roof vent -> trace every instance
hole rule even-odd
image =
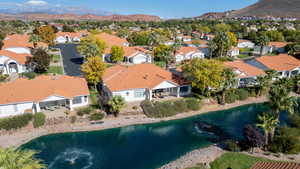
[[[148,79],[148,75],[145,75],[144,78],[146,81]]]

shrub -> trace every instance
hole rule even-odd
[[[34,72],[26,72],[28,73],[23,73],[22,75],[29,79],[33,79],[38,75]]]
[[[189,110],[187,106],[187,102],[183,99],[179,100],[177,100],[173,103],[174,105],[174,107],[172,108],[174,108],[176,112],[180,113],[181,112],[187,112]]]
[[[4,82],[8,77],[10,75],[8,75],[4,74],[6,75],[1,74],[1,71],[0,73],[0,82]]]
[[[76,116],[72,116],[71,115],[70,120],[72,124],[76,122],[77,118]]]
[[[295,113],[296,114],[289,115],[289,119],[288,117],[291,127],[295,127],[299,129],[300,129],[300,116],[299,115]]]
[[[45,114],[41,113],[35,113],[33,117],[33,124],[34,128],[38,128],[44,125],[46,120],[46,118]]]
[[[32,119],[33,117],[33,115],[28,113],[29,114],[25,114],[11,117],[0,119],[0,129],[10,130],[13,129],[17,129],[27,126]]]
[[[225,149],[229,151],[235,152],[239,152],[241,149],[239,145],[233,140],[227,140],[225,143]]]
[[[89,120],[91,121],[95,121],[102,120],[104,118],[104,114],[102,113],[94,113],[90,115]]]
[[[177,114],[180,113],[186,112],[190,110],[199,110],[201,106],[199,100],[194,98],[190,98],[188,99],[184,99],[172,101],[168,101],[158,102],[153,103],[147,100],[143,101],[141,104],[141,106],[145,114],[150,117],[154,117],[159,118],[172,116]]]
[[[237,99],[237,97],[234,91],[232,90],[228,91],[226,91],[225,94],[225,103],[234,103]]]
[[[282,152],[280,153],[291,154],[296,154],[300,152],[300,148],[299,133],[299,129],[295,128],[284,127],[280,129],[280,131],[279,135],[275,137],[273,142],[271,144],[269,150],[275,153]]]
[[[201,101],[199,99],[193,98],[187,98],[189,99],[185,99],[185,101],[187,105],[188,110],[196,111],[201,109]]]
[[[85,108],[81,108],[77,110],[77,114],[78,116],[82,116],[88,114],[90,114],[95,110],[91,107],[83,107]]]
[[[237,89],[235,92],[236,96],[238,100],[246,100],[249,96],[249,92],[247,90],[243,89]]]

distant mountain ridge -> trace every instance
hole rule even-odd
[[[257,3],[236,11],[234,11],[229,15],[232,17],[255,16],[260,17],[274,16],[272,17],[292,17],[300,19],[300,0],[259,0]]]
[[[34,12],[30,13],[24,13],[14,14],[0,13],[0,20],[26,20],[30,21],[37,20],[43,21],[62,20],[86,20],[107,21],[160,21],[161,19],[160,17],[156,16],[140,14],[130,15],[118,15],[114,14],[110,15],[100,15],[88,14],[80,15],[71,13],[67,14],[59,14],[39,13]]]

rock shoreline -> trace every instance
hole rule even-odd
[[[157,169],[185,169],[185,168],[194,166],[200,163],[208,165],[216,159],[221,156],[225,153],[225,151],[215,145],[205,148],[202,148],[192,151],[169,163]]]

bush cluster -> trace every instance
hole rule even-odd
[[[154,103],[150,101],[146,100],[141,103],[141,106],[145,114],[150,117],[160,118],[165,117],[173,116],[177,114],[193,110],[194,111],[199,110],[201,107],[201,103],[198,99],[192,98],[187,98],[189,99],[184,99],[172,101],[154,102]]]
[[[240,146],[233,140],[227,140],[225,143],[225,149],[232,152],[240,152],[241,150]]]
[[[225,102],[228,103],[233,103],[238,100],[242,100],[241,101],[245,100],[249,97],[255,94],[253,93],[255,92],[250,93],[248,90],[244,89],[236,89],[234,90],[229,90],[225,92]]]
[[[35,113],[33,116],[33,124],[34,128],[38,128],[44,125],[46,120],[46,117],[44,113]]]
[[[0,119],[0,129],[8,130],[17,129],[27,126],[31,120],[32,120],[33,116],[32,114],[22,114],[24,115],[20,115],[6,118]]]
[[[104,118],[104,114],[102,113],[94,113],[90,115],[89,118],[90,121],[95,121],[102,120]]]
[[[77,114],[78,116],[82,116],[90,114],[91,114],[96,110],[92,107],[91,106],[87,107],[81,108],[77,110]]]
[[[33,72],[25,72],[27,73],[22,73],[22,76],[24,76],[29,79],[34,79],[37,75],[37,73]]]

